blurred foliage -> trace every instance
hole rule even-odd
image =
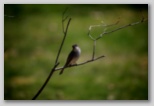
[[[27,100],[32,98],[42,85],[46,79],[54,63],[63,35],[61,25],[62,12],[63,12],[67,6],[69,9],[67,13],[72,19],[71,23],[69,27],[68,34],[59,59],[60,65],[58,66],[63,66],[64,63],[68,54],[72,50],[71,46],[76,43],[82,48],[82,55],[78,62],[78,63],[83,62],[91,58],[92,54],[92,48],[93,42],[87,35],[88,29],[90,25],[105,24],[111,24],[119,20],[121,21],[118,25],[108,28],[107,31],[112,30],[126,24],[138,21],[142,18],[142,14],[146,18],[148,18],[148,5],[140,4],[141,5],[133,4],[129,5],[123,4],[120,5],[116,4],[113,5],[109,4],[81,4],[72,5],[62,4],[5,4],[4,7],[4,100]],[[96,57],[104,54],[105,58],[96,61],[82,66],[66,69],[63,75],[59,76],[59,71],[55,72],[51,79],[43,91],[37,99],[42,100],[108,100],[148,100],[148,22],[144,22],[144,23],[129,27],[104,36],[97,42],[96,53]],[[97,28],[92,29],[92,36],[97,36],[102,32],[102,28]]]

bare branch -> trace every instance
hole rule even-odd
[[[104,33],[102,33],[95,39],[98,40],[103,36],[107,29],[106,27],[103,32]]]
[[[65,67],[65,68],[68,68],[78,66],[86,64],[90,62],[92,62],[102,58],[106,56],[103,55],[101,56],[100,56],[94,59],[88,60],[84,62],[77,64]],[[64,67],[59,67],[61,68],[56,68],[55,71],[57,71],[63,69]]]
[[[103,35],[111,33],[119,30],[127,27],[136,25],[144,22],[147,21],[147,19],[146,21],[143,17],[141,20],[141,21],[136,22],[125,25],[111,31],[105,32],[104,31]]]
[[[38,91],[34,97],[33,96],[32,100],[35,100],[39,95],[42,91],[49,81],[51,77],[55,71],[56,68],[59,64],[58,60],[59,58],[60,53],[62,49],[62,47],[66,37],[68,29],[71,19],[70,17],[67,23],[66,28],[65,30],[64,27],[64,23],[65,19],[67,18],[64,18],[64,16],[61,17],[64,19],[62,22],[62,25],[64,36],[61,44],[56,58],[54,67],[52,69],[50,72],[50,73],[46,80],[42,86]],[[66,11],[66,9],[63,14],[64,15]]]
[[[42,91],[48,82],[55,71],[55,68],[60,64],[59,63],[55,64],[55,65],[52,69],[49,75],[46,80],[42,86],[36,94],[32,99],[33,100],[35,100],[39,95]]]
[[[66,37],[69,24],[70,24],[71,18],[69,18],[66,28],[66,30],[64,32],[64,38],[63,39],[59,50],[58,53],[55,63],[55,65],[58,61],[59,55],[61,51],[62,47]]]
[[[92,61],[94,59],[95,53],[96,41],[95,39],[93,42],[93,50]]]
[[[136,22],[125,25],[115,29],[111,31],[106,32],[106,29],[104,29],[102,33],[95,39],[90,35],[90,30],[91,32],[92,27],[97,27],[102,25],[92,25],[91,25],[88,32],[88,35],[90,38],[91,39],[94,41],[95,40],[100,40],[98,39],[102,38],[103,35],[111,33],[119,30],[127,27],[136,25],[144,22],[148,20],[146,19],[143,17],[142,17],[141,21]],[[110,27],[114,25],[117,25],[120,21],[115,22],[117,23],[107,25],[103,25],[105,27]]]
[[[68,18],[68,14],[66,17],[64,17],[66,12],[67,12],[68,8],[66,8],[63,13],[62,16],[62,27],[63,33],[65,33],[65,29],[64,24],[65,20]]]
[[[120,21],[119,20],[115,22],[115,23],[107,25],[106,24],[98,25],[92,25],[89,27],[88,36],[94,41],[100,39],[105,31],[107,30],[107,27],[110,27],[118,24]],[[92,37],[90,33],[93,27],[94,28],[95,27],[104,27],[106,28],[102,31],[104,32],[100,34],[96,39]]]

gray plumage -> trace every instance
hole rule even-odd
[[[61,75],[63,72],[65,67],[75,64],[77,63],[75,62],[79,59],[81,52],[80,48],[75,44],[71,47],[74,48],[72,50],[67,58],[67,60],[63,68],[59,74]]]

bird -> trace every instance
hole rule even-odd
[[[59,74],[60,76],[63,72],[65,68],[65,67],[70,66],[76,64],[76,62],[79,58],[81,53],[81,50],[77,44],[73,44],[75,45],[72,45],[72,50],[69,54],[67,58],[66,62],[64,66],[60,72]]]

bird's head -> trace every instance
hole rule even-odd
[[[76,44],[72,45],[72,47],[73,49],[79,46]]]

